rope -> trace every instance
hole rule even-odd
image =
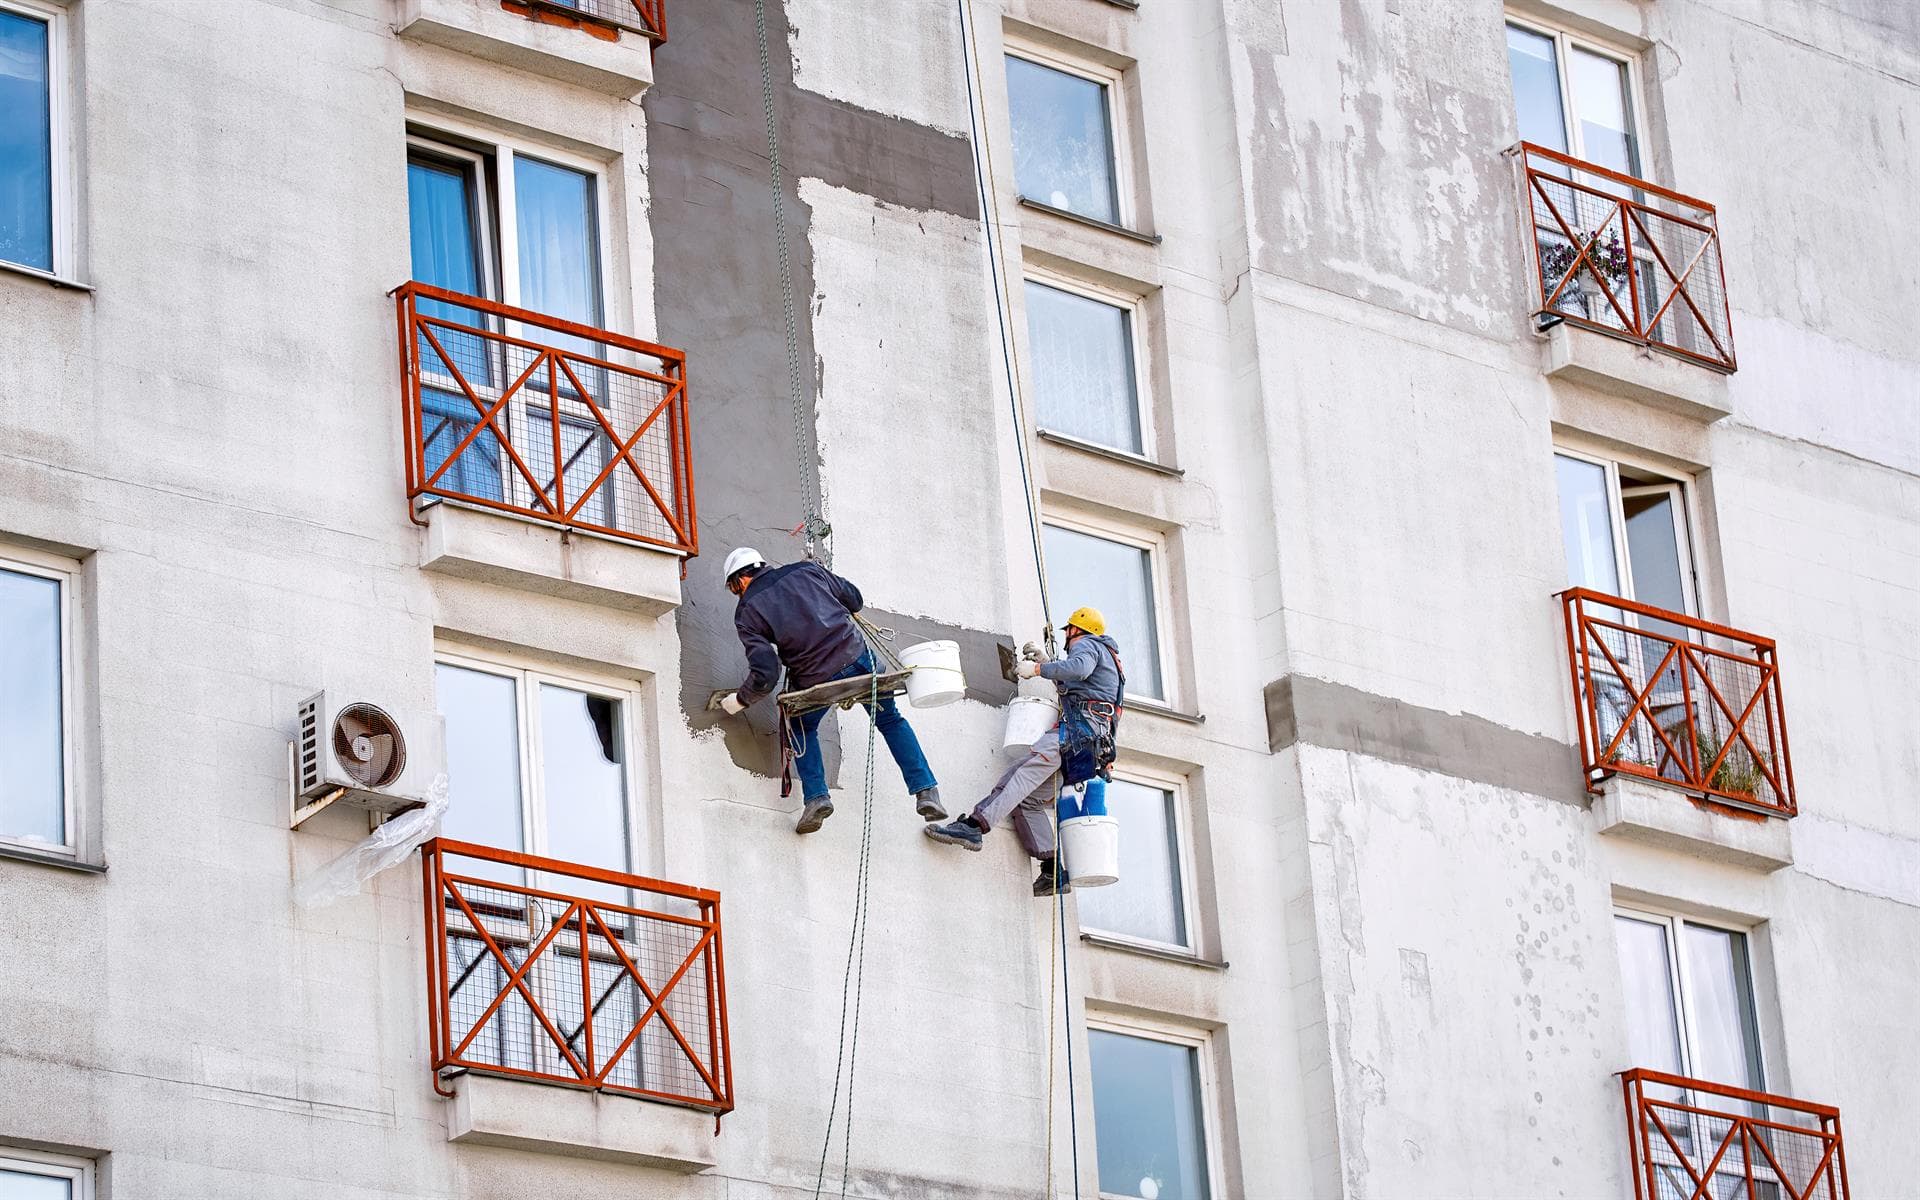
[[[850,1176],[850,1154],[854,1101],[854,1076],[864,972],[864,946],[867,922],[872,836],[872,802],[875,774],[877,724],[870,719],[867,746],[862,826],[855,896],[843,984],[835,1079],[812,1200],[821,1198],[841,1089],[843,1062],[846,1087],[846,1111],[842,1122],[843,1144],[842,1176],[839,1196],[844,1200]],[[870,702],[877,705],[879,698],[877,676],[870,686]],[[850,994],[853,1018],[849,1037],[848,1014]]]
[[[813,559],[818,555],[826,565],[831,566],[831,549],[823,543],[832,530],[825,518],[826,500],[824,482],[818,472],[817,454],[809,454],[807,434],[807,388],[802,372],[791,253],[784,212],[784,174],[781,160],[767,29],[765,0],[755,0],[756,30],[767,135],[773,218],[781,290],[794,447],[807,515],[795,532],[804,536],[806,557]]]

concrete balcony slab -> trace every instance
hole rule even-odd
[[[1562,322],[1547,332],[1542,342],[1542,370],[1548,377],[1562,379],[1623,396],[1705,424],[1720,420],[1731,413],[1727,375],[1716,370],[1639,344]]]
[[[1792,865],[1793,857],[1787,820],[1712,806],[1694,795],[1640,778],[1616,774],[1604,781],[1590,812],[1600,834],[1645,843],[1746,869],[1769,872]]]
[[[580,532],[565,533],[557,527],[451,502],[440,502],[424,509],[428,526],[422,537],[421,567],[443,574],[657,616],[675,609],[680,602],[681,556],[668,551]]]
[[[499,0],[398,0],[398,34],[527,72],[624,98],[639,95],[653,82],[652,43],[644,36],[635,32],[570,27],[539,21],[504,9]]]
[[[467,1073],[450,1081],[454,1095],[446,1107],[449,1143],[503,1147],[562,1156],[624,1163],[694,1175],[717,1164],[713,1114],[634,1098]]]

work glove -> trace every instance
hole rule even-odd
[[[736,716],[745,711],[747,705],[740,701],[737,691],[723,697],[720,702],[720,706],[726,714]]]
[[[1036,677],[1039,673],[1039,663],[1024,658],[1016,667],[1016,673],[1020,679],[1030,679]]]
[[[1022,647],[1022,655],[1025,659],[1037,663],[1047,661],[1047,657],[1044,651],[1033,642],[1029,641]]]

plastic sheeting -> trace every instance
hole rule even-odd
[[[380,825],[365,839],[298,883],[293,894],[297,905],[308,908],[323,907],[362,891],[366,882],[378,874],[407,860],[417,848],[436,834],[449,803],[449,779],[443,772],[430,785],[424,806],[401,813]]]

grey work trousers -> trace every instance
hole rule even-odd
[[[974,819],[991,830],[1011,811],[1015,835],[1031,857],[1041,860],[1054,859],[1056,850],[1054,822],[1061,762],[1058,724],[1034,742],[1029,752],[1005,771],[991,791],[973,810]]]

